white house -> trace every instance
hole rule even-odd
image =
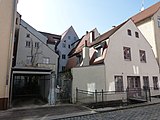
[[[48,38],[46,37],[36,30],[23,20],[19,20],[20,16],[17,15],[17,22],[21,22],[17,25],[16,29],[16,33],[14,53],[16,53],[14,57],[14,62],[13,60],[14,65],[12,69],[12,79],[11,86],[12,84],[11,93],[12,98],[11,100],[12,104],[14,104],[14,100],[21,99],[25,100],[34,98],[46,101],[50,104],[54,104],[55,102],[55,96],[54,92],[55,88],[55,81],[57,77],[58,63],[58,57],[59,57],[52,48],[54,48],[54,45],[53,47],[48,45],[47,42]]]
[[[75,46],[75,45],[74,43],[79,40],[78,36],[75,31],[73,27],[72,26],[64,32],[61,37],[61,40],[57,46],[56,50],[59,55],[59,72],[63,71],[65,70],[68,59],[68,55],[70,52]]]
[[[103,89],[104,91],[108,91],[123,92],[128,88],[132,90],[142,89],[144,85],[145,86],[153,88],[151,94],[154,96],[159,88],[159,68],[153,52],[151,47],[140,31],[133,22],[132,20],[127,20],[127,21],[114,28],[107,32],[99,36],[94,40],[90,41],[90,36],[83,45],[83,48],[77,49],[73,53],[68,60],[74,61],[77,65],[77,67],[72,68],[73,79],[72,84],[72,101],[75,102],[76,96],[76,88],[83,90],[94,92],[95,90],[100,91]],[[119,96],[115,94],[117,96],[112,96],[112,100],[118,100],[126,97],[126,95],[121,95]],[[134,94],[138,96],[137,92]],[[83,62],[83,66],[79,66],[82,64]],[[89,32],[86,36],[90,34]]]
[[[156,58],[160,66],[160,2],[157,3],[142,11],[135,15],[131,18],[138,28],[142,33],[147,40],[150,44],[151,45]]]

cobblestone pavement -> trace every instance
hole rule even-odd
[[[157,104],[148,106],[134,108],[130,109],[127,109],[115,111],[110,112],[98,113],[90,115],[78,116],[79,117],[65,118],[61,119],[64,120],[160,120],[160,104]]]

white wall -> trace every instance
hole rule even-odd
[[[57,74],[58,57],[58,56],[52,49],[48,47],[46,43],[47,39],[46,37],[42,35],[24,22],[22,22],[20,26],[19,35],[18,46],[17,53],[16,66],[19,67],[23,67],[27,65],[27,56],[31,56],[31,48],[26,47],[26,41],[31,41],[32,39],[33,43],[33,47],[35,42],[39,42],[39,46],[40,46],[38,50],[38,53],[41,53],[36,56],[38,56],[37,59],[36,63],[43,63],[43,58],[46,57],[50,58],[50,64],[55,64],[55,70]],[[27,34],[29,33],[30,34],[30,38],[27,38],[26,35]],[[35,50],[34,46],[33,49]],[[23,24],[24,23],[26,24]]]
[[[106,57],[104,63],[105,61],[106,77],[107,84],[106,82],[107,89],[105,90],[115,90],[114,76],[116,75],[123,76],[124,89],[126,89],[127,85],[127,76],[140,76],[141,82],[141,87],[143,87],[143,81],[142,76],[149,76],[149,79],[150,87],[153,87],[153,82],[152,77],[154,76],[158,76],[159,78],[159,70],[157,62],[155,58],[152,50],[151,47],[140,32],[136,27],[130,19],[124,26],[123,26],[114,34],[110,37],[107,53]],[[124,60],[123,49],[123,47],[130,47],[131,49],[131,61],[128,61]],[[139,50],[145,50],[146,54],[146,63],[141,63],[140,60],[139,54]],[[127,29],[130,29],[132,32],[132,36],[129,36],[127,33]],[[135,36],[135,32],[136,30],[139,34],[139,38],[136,38]]]
[[[98,65],[94,66],[82,67],[73,68],[72,71],[73,78],[72,85],[72,101],[75,102],[76,88],[83,90],[88,90],[89,85],[94,84],[95,86],[95,90],[101,91],[102,89],[104,90],[106,89],[105,82],[106,84],[105,77],[105,70],[104,65]]]

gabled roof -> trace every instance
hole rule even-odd
[[[130,18],[132,19],[134,23],[137,23],[141,21],[154,15],[160,8],[160,2],[157,3],[144,10]]]
[[[115,27],[101,35],[94,41],[89,45],[90,47],[99,43],[107,39],[112,35],[120,28],[125,24],[128,20],[119,25]]]

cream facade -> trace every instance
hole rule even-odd
[[[15,20],[15,16],[17,5],[17,0],[1,0],[0,3],[0,26],[1,24],[0,31],[0,53],[1,57],[0,66],[1,70],[0,71],[0,109],[7,109],[8,107],[9,90],[10,86],[10,77],[12,61],[13,44],[14,40],[14,32],[15,24],[14,26]]]
[[[95,63],[100,63],[97,61],[104,61],[97,65],[90,65],[82,67],[76,67],[72,69],[73,76],[72,99],[75,103],[76,92],[75,94],[76,88],[80,89],[94,92],[95,90],[100,91],[103,89],[105,91],[124,91],[129,88],[134,90],[138,89],[142,89],[147,84],[148,87],[154,88],[152,95],[155,95],[156,91],[155,85],[159,88],[159,68],[153,52],[151,47],[139,30],[135,25],[132,20],[128,20],[128,21],[114,28],[110,31],[103,34],[96,40],[92,43],[88,43],[90,59],[91,64],[91,59]],[[117,99],[115,95],[111,100],[123,100],[121,99],[127,96],[121,96],[121,97],[117,95]],[[93,60],[93,55],[96,54],[95,59]],[[125,54],[130,55],[125,57]],[[141,51],[144,54],[140,54]],[[144,57],[146,59],[140,59]],[[158,81],[155,84],[154,81]],[[126,50],[127,47],[127,52]]]

